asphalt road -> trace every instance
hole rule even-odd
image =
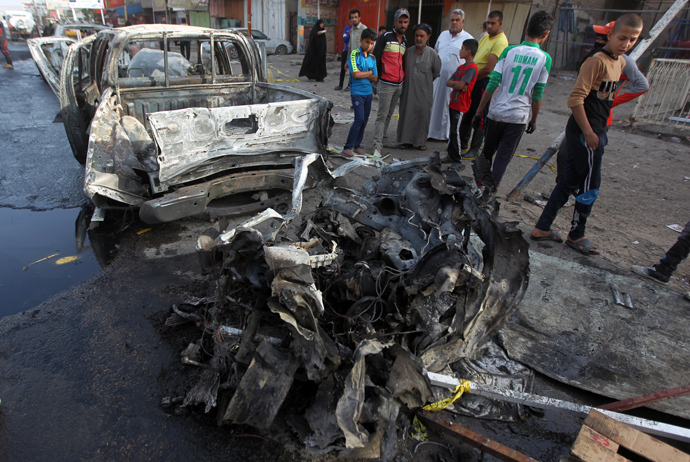
[[[178,358],[188,339],[166,331],[161,325],[172,304],[206,292],[206,283],[201,277],[193,244],[209,223],[201,217],[149,228],[130,217],[118,233],[119,251],[115,259],[93,278],[57,295],[36,308],[0,320],[0,460],[179,460],[274,461],[311,460],[295,450],[294,436],[276,426],[268,434],[256,435],[253,429],[215,426],[215,419],[192,410],[178,416],[159,405],[163,397],[179,395],[189,388],[198,371],[184,369]],[[59,109],[57,99],[41,79],[23,44],[10,44],[17,65],[14,71],[0,69],[0,146],[3,165],[0,169],[0,206],[33,208],[38,210],[78,207],[86,202],[80,189],[84,171],[73,159],[62,125],[53,121]],[[568,451],[582,422],[580,417],[548,411],[524,422],[505,424],[462,418],[455,420],[539,460],[557,460]],[[427,445],[415,454],[415,443],[407,439],[397,461],[453,460],[445,447]],[[584,396],[542,378],[536,383],[534,392],[576,401]],[[435,435],[434,439],[461,452],[464,460],[480,460],[479,452]]]

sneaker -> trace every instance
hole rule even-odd
[[[343,87],[339,85],[340,86],[337,86],[333,89],[337,91],[344,89],[343,88]]]
[[[631,269],[634,273],[644,277],[652,280],[658,283],[665,285],[669,282],[671,276],[665,276],[657,271],[654,267],[632,266]]]
[[[345,157],[354,157],[354,155],[351,149],[347,148],[342,150],[341,155]]]
[[[11,64],[5,64],[3,67],[5,68],[12,69],[15,67]]]
[[[479,156],[481,150],[477,149],[469,149],[468,151],[464,152],[461,153],[461,157],[464,159],[469,159],[467,160],[473,159]]]

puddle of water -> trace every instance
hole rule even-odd
[[[85,213],[80,209],[60,209],[38,212],[21,209],[0,208],[0,292],[2,299],[0,303],[0,317],[12,315],[34,307],[56,294],[88,279],[100,271],[103,258],[99,256],[101,263],[95,256],[89,238],[98,238],[93,232],[83,233],[81,240],[74,230],[85,230],[88,222],[83,220]]]

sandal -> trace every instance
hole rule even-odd
[[[581,253],[582,254],[590,256],[599,255],[600,253],[595,247],[588,239],[584,238],[580,240],[576,241],[572,241],[568,238],[565,242],[567,246]]]
[[[424,151],[428,148],[425,145],[419,146],[418,150],[419,149],[420,151]]]
[[[351,149],[347,148],[345,149],[343,149],[340,154],[344,157],[350,158],[354,157],[354,154],[353,154]]]
[[[563,241],[559,234],[551,230],[547,236],[540,237],[534,236],[530,234],[530,239],[536,241],[550,241],[558,243],[562,243]]]

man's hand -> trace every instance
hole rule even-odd
[[[537,129],[537,125],[536,121],[530,121],[528,124],[526,131],[527,134],[530,134],[536,131]]]
[[[588,132],[590,133],[584,135],[585,142],[587,146],[594,150],[596,150],[598,147],[600,141],[599,137],[596,133],[592,132]]]
[[[479,129],[482,119],[482,114],[479,113],[479,110],[478,113],[473,116],[472,122],[471,124],[474,129]]]

